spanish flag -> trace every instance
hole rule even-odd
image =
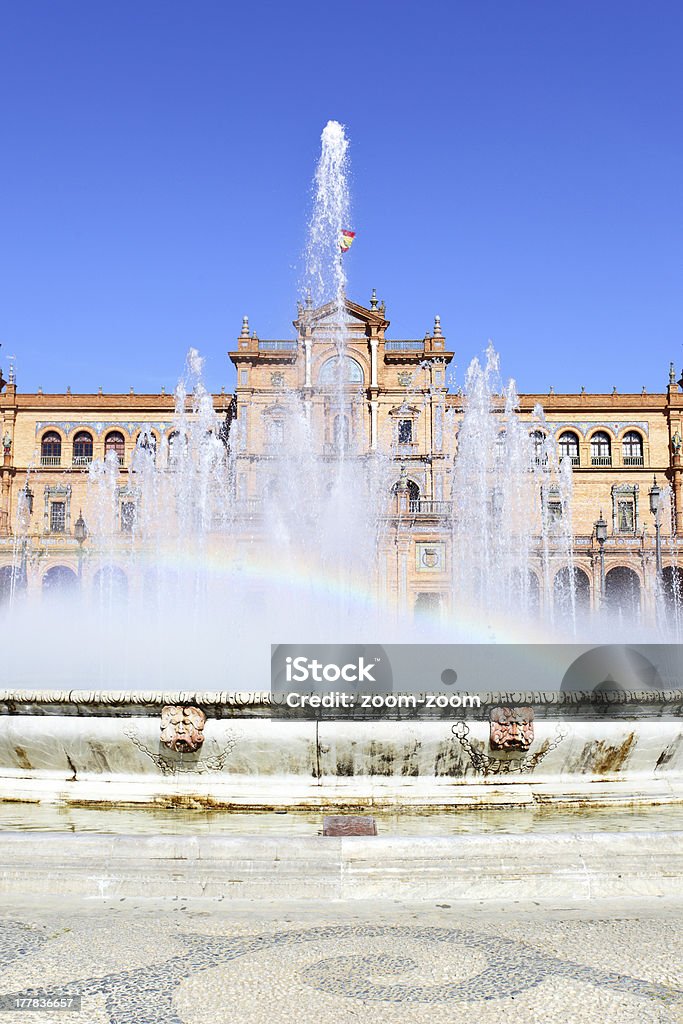
[[[340,252],[343,254],[349,251],[355,237],[355,232],[347,230],[342,230],[339,243],[340,247]]]

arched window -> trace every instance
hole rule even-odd
[[[125,450],[125,442],[123,434],[118,431],[110,431],[105,438],[105,460],[111,451],[114,453],[120,465],[123,465]]]
[[[61,461],[61,455],[62,443],[60,435],[55,431],[49,431],[42,436],[41,447],[41,465],[46,466],[59,466]]]
[[[336,356],[329,359],[322,365],[319,376],[319,383],[325,386],[343,384],[353,384],[362,385],[364,377],[361,365],[349,356]]]
[[[560,436],[558,440],[560,459],[566,458],[570,460],[571,465],[579,465],[579,438],[577,434],[572,431],[564,431]]]
[[[622,440],[622,446],[623,464],[626,466],[642,466],[644,463],[643,450],[643,440],[641,434],[634,430],[626,432]]]
[[[150,431],[145,429],[139,433],[136,442],[136,447],[138,451],[146,452],[152,459],[156,459],[157,443],[156,436]]]
[[[590,441],[591,459],[592,466],[611,466],[611,443],[609,435],[603,431],[596,431],[592,436]]]
[[[91,434],[86,431],[78,431],[73,438],[73,466],[89,465],[92,461],[93,455],[93,439]]]
[[[414,512],[419,511],[420,497],[420,490],[418,484],[411,480],[407,480],[406,483],[408,495],[410,511]],[[397,481],[392,488],[392,495],[396,495],[400,487],[400,481]]]
[[[505,458],[507,449],[507,438],[506,431],[503,430],[498,433],[495,444],[495,453],[496,459],[501,460]]]
[[[168,462],[169,466],[173,466],[177,465],[178,461],[184,457],[187,452],[188,446],[188,440],[186,435],[177,430],[173,430],[168,437]]]
[[[531,443],[531,457],[536,466],[544,466],[548,460],[547,452],[544,451],[545,441],[545,435],[542,430],[532,430],[529,436]]]

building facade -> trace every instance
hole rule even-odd
[[[343,316],[344,347],[340,349],[340,315],[331,305],[318,309],[300,304],[291,340],[260,339],[245,320],[230,357],[236,369],[235,394],[213,395],[217,429],[234,457],[233,499],[258,517],[271,466],[288,432],[287,408],[293,397],[304,410],[321,459],[336,459],[341,450],[360,460],[379,450],[395,462],[395,483],[387,495],[385,536],[400,554],[396,563],[379,558],[378,585],[404,608],[445,606],[449,603],[448,566],[463,395],[447,386],[447,369],[453,358],[438,317],[424,338],[403,340],[391,337],[385,308],[373,295],[367,307],[347,300]],[[683,392],[671,365],[667,387],[660,393],[563,394],[519,395],[517,417],[529,426],[531,460],[545,460],[551,445],[572,477],[572,565],[578,601],[589,608],[619,592],[646,614],[651,614],[656,586],[672,600],[679,590],[678,539],[683,537],[682,461]],[[22,393],[11,373],[7,382],[0,377],[0,594],[6,597],[18,582],[37,593],[68,574],[86,584],[82,562],[89,540],[78,524],[87,503],[89,466],[109,455],[118,462],[117,514],[122,538],[132,532],[137,510],[133,454],[140,445],[154,452],[158,466],[171,468],[177,432],[174,395]],[[562,516],[562,497],[549,492],[532,514]],[[564,568],[558,561],[550,569],[551,587],[539,600],[552,600],[552,580]],[[543,591],[541,568],[533,585]],[[501,419],[500,446],[504,449],[504,424]]]

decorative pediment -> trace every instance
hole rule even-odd
[[[344,299],[344,323],[356,332],[360,329],[373,327],[381,334],[389,325],[389,321],[385,317],[384,305],[378,306],[375,299],[371,300],[376,308],[365,307],[348,299]],[[331,301],[317,308],[299,305],[298,316],[294,323],[295,328],[300,331],[305,327],[313,332],[336,326],[339,322],[339,311],[335,302]]]

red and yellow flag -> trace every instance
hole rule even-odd
[[[341,230],[340,239],[339,243],[340,247],[340,251],[342,254],[348,252],[353,242],[356,233],[348,230]]]

